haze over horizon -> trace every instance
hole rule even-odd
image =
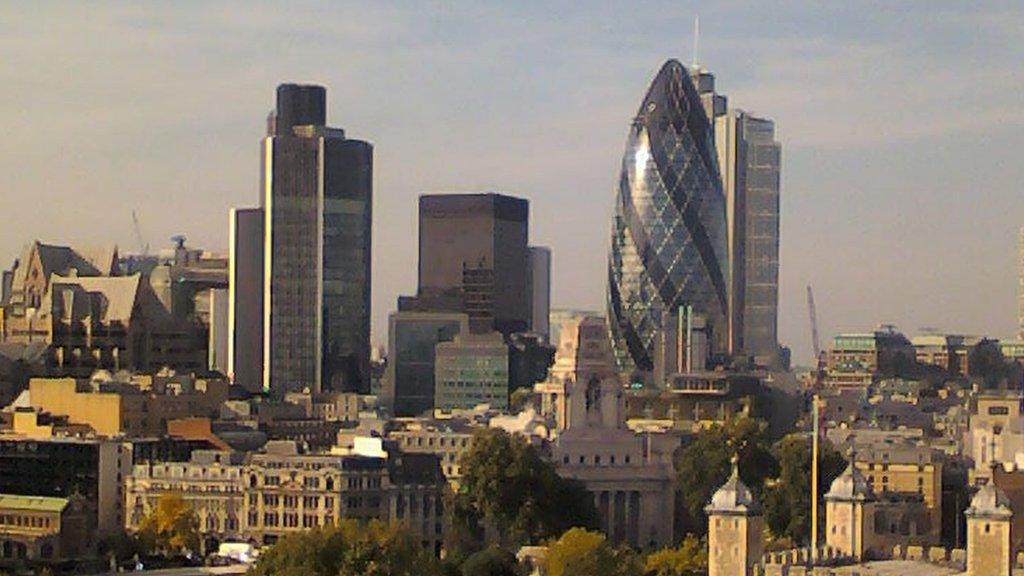
[[[981,1],[972,13],[956,2],[920,2],[864,7],[800,2],[771,7],[755,2],[596,4],[584,13],[563,2],[553,7],[400,3],[387,6],[328,3],[239,11],[229,4],[186,2],[154,7],[122,6],[101,11],[73,3],[0,7],[0,70],[8,135],[0,141],[0,170],[5,174],[0,213],[14,215],[0,231],[0,265],[6,268],[29,241],[91,245],[110,242],[135,252],[132,211],[138,211],[144,237],[156,250],[180,232],[195,246],[226,251],[228,208],[258,204],[259,144],[277,84],[292,81],[320,83],[328,89],[328,124],[375,145],[373,313],[375,340],[382,341],[397,296],[416,289],[416,197],[423,192],[497,191],[531,199],[531,243],[553,248],[553,306],[604,309],[610,214],[628,125],[656,71],[667,58],[691,60],[693,17],[701,15],[700,63],[715,74],[719,91],[735,106],[774,119],[783,150],[780,339],[802,363],[811,358],[804,286],[814,285],[822,337],[891,322],[911,334],[923,327],[1008,338],[1016,330],[1017,230],[1024,222],[1024,166],[1017,152],[1024,147],[1024,5]]]

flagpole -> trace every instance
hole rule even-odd
[[[819,489],[818,474],[819,476],[818,464],[820,427],[819,406],[819,398],[816,393],[813,397],[813,427],[812,450],[811,479],[812,499],[811,508],[811,557],[812,563],[816,563],[818,554],[818,493]]]

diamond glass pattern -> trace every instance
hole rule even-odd
[[[623,369],[653,370],[657,334],[668,317],[681,306],[691,305],[695,313],[705,316],[712,329],[716,349],[724,349],[727,311],[726,209],[715,152],[713,131],[686,68],[672,59],[663,66],[649,88],[630,131],[623,160],[613,219],[609,265],[608,316],[616,355]]]

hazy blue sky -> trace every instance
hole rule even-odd
[[[554,249],[554,305],[603,309],[609,218],[628,123],[656,70],[666,58],[691,59],[693,17],[701,15],[700,62],[713,71],[732,104],[775,119],[783,150],[780,336],[803,361],[810,356],[805,284],[814,285],[823,336],[889,322],[912,332],[923,326],[1008,337],[1015,329],[1017,230],[1024,220],[1024,9],[1020,2],[793,2],[451,3],[247,3],[179,2],[157,5],[6,3],[0,8],[0,107],[5,133],[0,142],[0,258],[6,267],[29,240],[86,244],[113,242],[133,250],[131,211],[137,209],[146,239],[156,247],[181,232],[195,245],[225,249],[228,207],[257,204],[260,141],[278,82],[318,82],[328,87],[329,123],[375,144],[374,328],[380,340],[397,295],[415,291],[416,196],[424,191],[502,191],[531,199],[531,240]]]

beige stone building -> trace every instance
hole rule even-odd
[[[173,493],[182,495],[197,511],[203,542],[208,549],[225,540],[250,541],[261,544],[270,544],[286,534],[333,524],[341,519],[377,520],[402,524],[427,548],[439,553],[444,534],[443,497],[446,486],[435,456],[384,451],[379,439],[363,438],[359,449],[339,454],[311,454],[301,452],[293,442],[270,442],[264,452],[243,456],[237,453],[197,451],[190,462],[135,466],[131,477],[126,479],[125,502],[126,509],[125,528],[135,531],[162,494]],[[368,444],[376,447],[368,451]]]
[[[623,389],[619,381],[605,322],[601,317],[586,317],[563,326],[551,381],[563,387],[558,396],[559,430],[551,448],[551,456],[559,475],[581,481],[594,496],[604,532],[613,543],[624,543],[641,549],[671,544],[674,507],[673,472],[671,464],[648,449],[649,441],[645,435],[633,432],[626,426],[623,409]]]
[[[1018,467],[1024,467],[1024,415],[1022,409],[1024,398],[1019,392],[995,392],[979,394],[973,399],[968,428],[964,435],[963,442],[965,454],[973,460],[974,465],[970,475],[976,484],[991,479],[991,471],[994,464],[1014,465]]]
[[[933,545],[938,544],[941,536],[942,510],[942,479],[943,459],[939,452],[925,443],[914,441],[898,435],[865,441],[858,441],[855,434],[850,439],[855,449],[856,466],[879,499],[892,504],[879,509],[878,521],[881,526],[883,516],[892,517],[887,522],[889,532],[903,536],[916,543]]]
[[[329,525],[342,518],[395,522],[406,526],[423,545],[439,553],[443,537],[443,497],[445,482],[436,458],[430,455],[404,454],[392,456],[384,452],[371,456],[359,454],[303,454],[283,443],[269,446],[266,453],[252,455],[245,466],[243,481],[245,498],[243,504],[246,536],[259,542],[269,543],[288,533],[323,525]]]
[[[764,549],[763,535],[764,525],[762,508],[740,478],[736,462],[734,458],[732,472],[728,480],[713,496],[705,511],[708,516],[708,576],[752,576],[760,565]]]
[[[972,500],[970,506],[965,512],[967,523],[967,576],[1010,576],[1012,569],[1014,556],[1011,544],[1011,522],[1013,514],[1009,499],[999,488],[991,484],[985,484]]]
[[[196,512],[202,544],[206,551],[216,549],[216,545],[227,540],[245,540],[243,478],[243,455],[238,453],[215,451],[194,451],[189,462],[142,463],[134,466],[131,474],[125,478],[125,528],[130,532],[138,531],[144,518],[153,511],[162,495],[180,494]]]
[[[88,541],[86,512],[81,496],[65,498],[0,494],[0,563],[16,560],[55,561],[74,558],[84,551],[84,546]]]
[[[87,378],[96,369],[115,371],[127,369],[155,372],[166,366],[182,372],[204,373],[209,369],[210,289],[227,287],[226,261],[178,245],[167,258],[146,262],[127,273],[120,266],[117,248],[113,247],[87,251],[64,246],[47,245],[37,241],[26,248],[12,270],[4,274],[10,278],[0,299],[0,342],[11,344],[46,344],[45,362],[50,375]]]
[[[399,419],[399,429],[388,431],[386,437],[397,442],[399,449],[406,453],[434,454],[440,459],[442,470],[451,485],[457,486],[462,474],[460,461],[462,454],[468,450],[472,442],[473,430],[469,423],[463,420]]]

